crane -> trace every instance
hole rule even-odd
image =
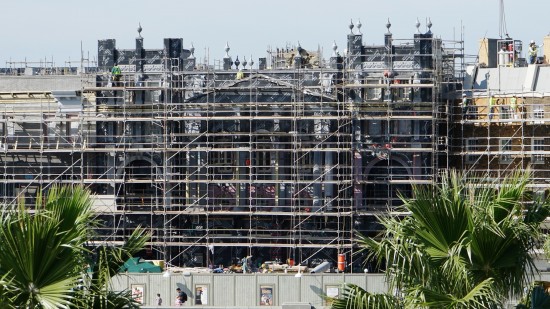
[[[499,35],[502,40],[504,34],[505,38],[509,38],[509,36],[506,25],[505,11],[504,8],[504,0],[499,0]]]

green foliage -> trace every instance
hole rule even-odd
[[[138,229],[124,246],[120,248],[101,246],[88,250],[87,245],[97,224],[93,219],[92,204],[89,191],[79,186],[70,186],[64,187],[52,186],[47,193],[40,193],[33,212],[28,211],[22,203],[16,208],[5,208],[0,217],[0,301],[0,308],[116,308],[131,307],[135,305],[128,291],[117,293],[109,291],[108,283],[117,262],[122,265],[121,259],[136,253],[148,239],[143,230]],[[102,256],[91,276],[87,272],[88,265],[92,263],[93,256]],[[94,299],[104,299],[100,306],[95,306]],[[85,290],[77,289],[84,284]],[[117,307],[113,304],[124,304]]]
[[[332,309],[347,309],[351,308],[360,309],[395,309],[404,308],[403,302],[399,299],[389,294],[374,294],[366,292],[365,290],[353,284],[346,284],[343,289],[342,298],[334,299],[332,305]]]
[[[536,247],[540,238],[539,224],[547,217],[550,208],[546,200],[529,203],[532,199],[526,189],[530,174],[517,172],[498,183],[482,176],[474,181],[465,180],[459,173],[449,172],[439,185],[413,187],[415,199],[405,200],[400,212],[410,214],[406,216],[390,215],[378,217],[385,230],[378,238],[359,237],[358,242],[367,253],[369,258],[375,260],[385,269],[390,290],[401,291],[403,307],[408,308],[489,308],[499,306],[509,295],[518,296],[533,278],[532,274],[536,273],[533,260],[529,252]],[[356,301],[345,300],[346,308],[368,308],[358,305],[359,301],[368,299],[362,291],[355,290],[354,294],[347,293],[345,297],[352,297]]]
[[[135,308],[139,307],[137,303],[132,300],[131,291],[112,292],[110,288],[110,279],[117,274],[119,269],[124,262],[142,249],[149,238],[149,236],[144,229],[137,227],[121,247],[101,246],[94,249],[93,254],[89,256],[94,258],[90,260],[90,270],[84,278],[83,283],[84,288],[76,293],[75,298],[79,308],[107,308],[111,309],[122,308]]]
[[[90,205],[89,194],[83,189],[78,187],[72,188],[52,187],[48,193],[45,201],[39,198],[36,205],[34,214],[29,213],[21,204],[18,209],[7,210],[2,215],[2,227],[0,231],[0,242],[2,246],[0,253],[0,275],[5,276],[10,280],[9,289],[5,290],[4,296],[16,307],[66,308],[70,305],[72,289],[75,285],[80,275],[84,254],[84,245],[88,238],[87,222],[90,222]]]

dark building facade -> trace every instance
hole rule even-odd
[[[389,24],[382,46],[365,45],[359,26],[347,36],[347,50],[340,53],[336,45],[326,61],[319,51],[306,50],[299,45],[272,50],[266,58],[251,59],[232,57],[228,45],[219,67],[197,63],[193,46],[185,50],[182,39],[166,38],[160,49],[145,50],[142,36],[136,38],[135,49],[119,49],[113,39],[98,41],[98,66],[81,71],[78,77],[56,77],[66,90],[25,90],[0,93],[3,138],[0,159],[4,180],[1,187],[6,203],[26,199],[31,204],[37,189],[55,183],[83,183],[96,194],[95,209],[108,228],[98,231],[98,240],[121,242],[131,230],[140,225],[150,229],[152,237],[144,256],[153,259],[163,259],[172,265],[184,266],[226,265],[251,254],[255,263],[291,259],[303,265],[313,266],[325,260],[335,262],[339,253],[346,256],[346,271],[362,265],[361,256],[353,255],[355,232],[370,234],[379,229],[374,215],[401,204],[399,196],[411,197],[411,185],[436,183],[439,173],[449,167],[450,110],[461,90],[461,62],[459,42],[446,43],[429,32],[413,34],[411,39],[394,40]],[[123,70],[120,81],[113,80],[110,71],[116,63]]]

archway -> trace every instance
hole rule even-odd
[[[365,205],[371,209],[377,209],[402,205],[401,196],[407,198],[412,197],[412,187],[409,181],[412,177],[412,173],[410,168],[402,158],[394,157],[387,160],[376,159],[370,163],[365,169],[367,182],[364,189]]]
[[[121,176],[126,180],[118,192],[119,197],[121,194],[125,205],[131,207],[149,207],[157,205],[157,202],[161,202],[163,200],[162,191],[158,188],[153,183],[157,169],[150,161],[143,159],[137,159],[132,161],[123,168],[123,173]]]

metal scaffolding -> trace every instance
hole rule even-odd
[[[375,215],[401,204],[399,196],[412,197],[411,185],[435,183],[441,170],[449,168],[450,116],[462,76],[462,42],[442,41],[429,32],[416,34],[409,40],[394,40],[388,26],[383,46],[364,46],[361,33],[348,33],[347,53],[340,56],[335,45],[329,62],[322,60],[319,52],[308,52],[299,45],[271,51],[271,59],[259,58],[257,68],[234,60],[227,53],[220,68],[196,64],[192,50],[182,49],[180,39],[165,39],[164,50],[143,50],[143,37],[136,38],[136,50],[116,50],[113,40],[99,41],[98,67],[79,74],[80,88],[67,91],[31,91],[14,89],[0,93],[1,115],[1,170],[4,175],[0,188],[5,204],[24,199],[30,206],[39,188],[46,188],[53,183],[79,183],[89,187],[96,195],[94,209],[107,228],[98,230],[97,241],[120,242],[137,226],[146,226],[153,235],[144,256],[167,261],[168,265],[187,266],[227,265],[252,254],[256,262],[293,260],[302,265],[315,265],[325,260],[336,261],[337,254],[346,254],[349,271],[361,266],[362,258],[352,254],[357,250],[353,239],[356,231],[369,234],[379,230]],[[121,81],[112,80],[110,70],[117,61],[123,70]]]

